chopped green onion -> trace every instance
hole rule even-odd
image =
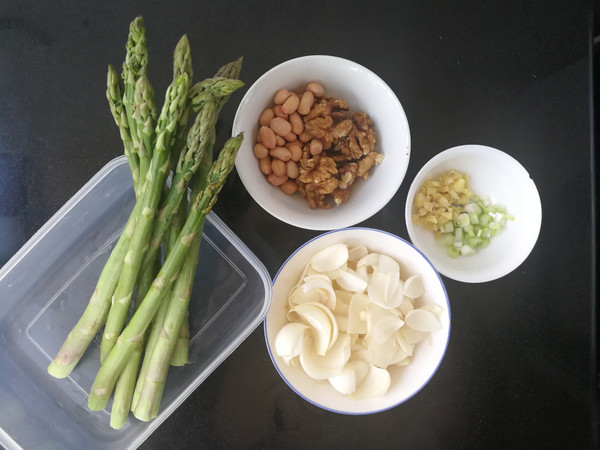
[[[467,245],[463,245],[460,250],[461,254],[466,256],[471,255],[475,253],[475,251],[471,246]]]
[[[469,215],[466,213],[461,213],[458,217],[457,221],[457,225],[464,228],[465,227],[469,225],[470,223]]]
[[[456,249],[453,247],[447,247],[447,255],[453,258],[456,258],[460,256],[460,251]]]
[[[477,215],[481,214],[482,209],[477,203],[473,202],[474,203],[470,203],[465,206],[465,211],[469,214],[470,218],[472,214]]]
[[[453,245],[454,239],[453,235],[450,233],[445,233],[435,240],[438,245],[448,247],[449,245]]]
[[[455,220],[446,222],[440,226],[441,235],[436,240],[437,245],[446,247],[448,256],[454,258],[471,255],[488,246],[491,238],[501,231],[505,225],[507,220],[514,221],[514,216],[507,214],[503,206],[494,204],[486,197],[474,197],[464,208],[464,212],[459,214]]]

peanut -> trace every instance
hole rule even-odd
[[[276,145],[277,147],[281,147],[285,145],[286,141],[287,140],[283,137],[278,135],[276,135]]]
[[[299,135],[298,138],[301,142],[306,143],[307,143],[313,139],[313,136],[305,131]]]
[[[320,98],[324,96],[324,88],[320,83],[316,82],[311,82],[307,85],[306,90],[312,92],[314,95],[314,97]]]
[[[291,92],[286,89],[281,89],[276,92],[276,93],[274,97],[274,103],[277,105],[282,105],[292,94]]]
[[[287,166],[285,162],[279,159],[275,158],[274,158],[271,163],[271,167],[272,171],[275,175],[280,176],[286,175],[287,171]]]
[[[305,91],[303,94],[301,99],[297,110],[299,114],[304,115],[308,114],[313,105],[314,101],[314,94],[310,91]]]
[[[274,131],[269,127],[265,126],[261,126],[259,130],[260,137],[263,144],[266,148],[272,149],[276,147],[276,137]]]
[[[266,157],[259,160],[260,168],[261,172],[265,175],[270,175],[272,172],[271,162],[271,158],[267,155]]]
[[[290,123],[286,120],[280,117],[276,117],[270,120],[269,127],[278,135],[283,137],[291,133],[292,128]]]
[[[280,189],[285,193],[289,195],[294,194],[297,190],[298,189],[298,185],[294,182],[290,180],[287,180],[287,181],[283,183],[280,185]]]
[[[271,108],[266,108],[260,116],[259,120],[259,124],[262,126],[268,126],[270,121],[275,115],[274,110]]]
[[[282,105],[282,111],[288,114],[292,114],[292,113],[296,112],[297,109],[299,105],[299,97],[294,93],[288,97],[288,98]]]
[[[296,142],[297,140],[297,135],[292,132],[291,131],[288,135],[284,136],[285,140],[288,142]]]
[[[289,115],[282,110],[282,106],[280,105],[278,105],[273,108],[276,117],[280,117],[286,120],[287,120]]]
[[[277,158],[285,162],[291,159],[291,152],[286,148],[282,147],[278,147],[269,151],[270,156],[274,158]]]
[[[304,131],[304,123],[300,115],[296,112],[290,114],[288,119],[291,125],[292,129],[292,133],[299,135],[303,133]]]
[[[313,139],[310,143],[310,153],[314,156],[318,155],[319,154],[323,151],[323,145],[320,139]]]
[[[273,173],[267,177],[267,181],[276,186],[280,186],[288,181],[288,177],[285,175],[280,176]]]
[[[294,161],[298,161],[301,159],[302,155],[302,146],[298,143],[291,143],[286,146],[286,148],[290,151],[291,155],[291,160]]]
[[[257,158],[260,159],[264,158],[268,156],[268,150],[263,144],[259,143],[257,143],[254,147],[254,153]]]
[[[290,160],[285,163],[286,165],[286,173],[289,178],[294,179],[298,177],[299,173],[299,169],[297,163],[291,160]]]

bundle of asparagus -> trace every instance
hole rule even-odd
[[[131,173],[137,202],[100,275],[95,289],[83,314],[71,331],[47,371],[56,378],[67,377],[84,354],[90,343],[104,325],[100,353],[101,365],[91,389],[88,405],[93,411],[105,408],[112,394],[111,426],[119,430],[126,422],[130,410],[141,420],[150,420],[157,415],[169,365],[184,365],[187,361],[188,336],[187,311],[201,244],[204,220],[214,204],[226,178],[232,169],[235,157],[243,139],[241,135],[229,138],[215,159],[212,154],[219,111],[232,93],[244,84],[238,79],[242,62],[241,58],[220,68],[214,76],[192,85],[192,66],[189,42],[185,34],[175,48],[173,62],[173,81],[167,89],[162,110],[158,114],[152,86],[147,75],[148,56],[143,18],[137,17],[130,25],[121,79],[113,67],[109,65],[107,79],[107,97],[112,115],[119,129]],[[172,173],[171,183],[167,185],[168,173]],[[191,191],[189,206],[187,194],[190,187]],[[133,302],[133,315],[128,316]]]

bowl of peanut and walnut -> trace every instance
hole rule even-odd
[[[332,56],[314,55],[289,60],[268,71],[250,87],[240,104],[233,125],[234,134],[244,131],[244,142],[236,159],[236,170],[249,193],[263,209],[286,223],[303,228],[317,230],[337,229],[354,225],[368,219],[386,205],[401,185],[407,168],[410,154],[410,136],[407,119],[401,104],[389,86],[371,71],[352,61]]]

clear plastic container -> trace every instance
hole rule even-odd
[[[127,423],[120,431],[109,427],[111,402],[104,411],[94,412],[87,408],[88,395],[99,366],[99,335],[92,343],[84,356],[68,378],[58,380],[47,374],[47,367],[87,305],[101,270],[127,219],[135,201],[129,168],[123,156],[110,162],[49,220],[0,271],[0,443],[9,450],[21,448],[30,449],[137,448],[263,320],[270,305],[272,293],[271,279],[264,266],[215,214],[211,213],[206,220],[193,295],[190,305],[190,363],[170,369],[158,417],[150,422],[138,421],[131,413]]]

